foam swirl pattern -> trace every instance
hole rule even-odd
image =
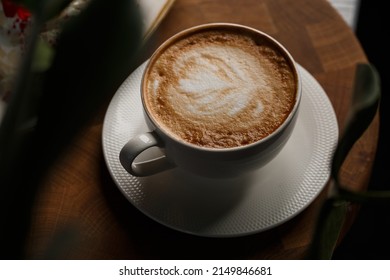
[[[257,41],[248,35],[210,31],[187,37],[165,50],[154,63],[148,75],[147,84],[146,102],[154,119],[175,137],[196,145],[208,147],[221,148],[241,146],[255,142],[266,136],[279,127],[291,110],[294,104],[296,88],[293,74],[285,58],[264,41]]]

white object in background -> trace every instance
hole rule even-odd
[[[140,5],[140,9],[142,14],[144,27],[145,28],[144,33],[145,39],[149,37],[164,17],[169,10],[172,5],[176,0],[137,0],[138,5]]]
[[[28,21],[22,21],[16,12],[14,16],[8,15],[4,12],[2,3],[0,3],[0,123],[4,113],[6,105],[6,100],[9,95],[13,77],[17,70],[18,65],[23,52],[24,38],[24,29],[26,26]]]
[[[354,30],[356,30],[357,23],[358,19],[358,15],[360,3],[360,0],[328,0],[339,13],[349,26]]]

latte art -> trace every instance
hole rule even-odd
[[[200,52],[194,48],[174,62],[173,66],[175,73],[184,73],[184,75],[177,77],[178,84],[172,84],[167,93],[171,103],[179,105],[176,108],[181,115],[185,115],[193,119],[207,119],[211,117],[218,122],[225,122],[229,119],[222,119],[217,116],[226,115],[229,117],[235,117],[245,110],[253,110],[254,117],[263,111],[262,95],[266,95],[270,90],[264,78],[264,69],[255,62],[256,58],[238,48],[234,47],[209,46],[204,48]],[[255,74],[262,73],[258,77]],[[192,71],[185,71],[190,68]],[[251,108],[254,103],[256,106]]]
[[[282,54],[266,40],[256,40],[249,34],[238,34],[233,31],[219,30],[213,30],[200,33],[193,34],[171,45],[153,61],[144,85],[144,95],[145,101],[152,118],[171,135],[180,140],[203,147],[224,148],[242,146],[255,142],[267,136],[280,126],[287,117],[291,110],[295,101],[296,90],[294,77],[290,66]]]

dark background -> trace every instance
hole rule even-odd
[[[389,25],[385,23],[385,19],[389,18],[388,10],[384,7],[387,1],[371,0],[360,0],[360,8],[358,14],[358,20],[355,32],[369,60],[377,69],[381,77],[381,82],[382,94],[380,108],[380,131],[378,147],[372,177],[370,182],[369,189],[376,190],[390,190],[390,187],[386,179],[386,161],[389,157],[388,139],[389,137],[385,134],[388,126],[388,119],[390,107],[388,98],[389,81],[390,77],[388,67],[390,67],[389,53],[390,49],[388,37],[390,33]],[[363,205],[360,211],[356,221],[347,235],[341,244],[335,252],[334,259],[363,259],[367,260],[378,259],[390,259],[390,203],[379,205]]]

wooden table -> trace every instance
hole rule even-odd
[[[110,176],[103,157],[101,138],[104,113],[101,114],[68,149],[67,156],[57,163],[41,187],[33,214],[33,222],[28,244],[28,257],[39,258],[55,257],[64,259],[301,259],[305,257],[319,208],[326,194],[326,190],[303,212],[291,220],[271,230],[253,235],[235,238],[215,238],[197,237],[175,231],[151,220],[130,204],[120,192]],[[145,48],[145,59],[163,41],[180,30],[199,24],[210,22],[233,22],[251,26],[268,33],[277,39],[288,48],[298,63],[308,70],[320,83],[328,95],[334,107],[341,131],[345,121],[354,81],[354,73],[357,62],[367,62],[367,58],[352,31],[326,0],[247,0],[243,1],[227,0],[177,0],[149,43]],[[346,184],[357,190],[366,189],[375,155],[379,124],[377,117],[357,144],[342,170],[342,177]],[[54,242],[64,245],[53,255],[49,255],[47,249]]]

